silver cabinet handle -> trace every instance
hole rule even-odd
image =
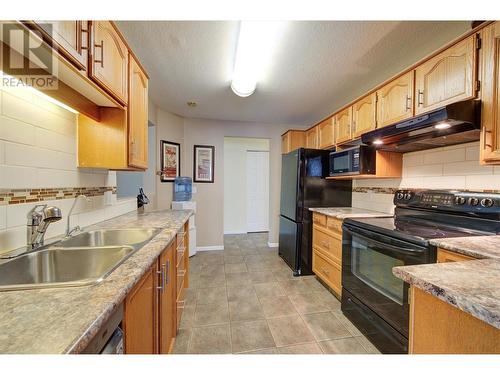
[[[160,286],[157,286],[157,289],[161,291],[163,294],[164,288],[164,281],[165,277],[163,270],[163,268],[162,267],[160,271],[156,271],[157,274],[160,275]]]
[[[165,270],[165,275],[166,273],[165,281],[166,279],[165,285],[168,285],[170,282],[170,260],[167,260],[167,264],[165,266],[164,264]]]
[[[406,98],[406,109],[407,111],[411,110],[411,96],[407,95]]]
[[[423,105],[424,104],[423,102],[424,90],[418,90],[418,105],[419,107]]]

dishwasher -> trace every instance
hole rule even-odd
[[[123,332],[120,326],[123,319],[123,303],[117,307],[108,320],[99,330],[87,346],[82,352],[82,354],[124,354],[124,337]]]

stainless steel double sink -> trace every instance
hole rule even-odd
[[[14,256],[10,259],[6,259],[0,263],[0,291],[29,289],[63,287],[88,285],[100,282],[157,233],[160,229],[102,229],[104,230],[87,231],[55,243],[48,247]]]

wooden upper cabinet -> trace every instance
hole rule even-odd
[[[48,40],[51,45],[67,59],[79,69],[86,71],[88,65],[89,25],[88,21],[40,21],[36,20],[31,24],[42,34],[45,40]]]
[[[167,354],[171,352],[176,334],[176,289],[175,254],[176,250],[175,245],[175,241],[172,241],[170,245],[163,251],[159,258],[158,265],[158,272],[162,273],[159,299],[159,354]]]
[[[302,130],[290,130],[282,135],[282,154],[288,153],[298,148],[306,147],[306,132]]]
[[[377,91],[377,127],[380,128],[409,118],[413,116],[413,111],[414,75],[414,71],[410,71],[385,85]]]
[[[125,354],[153,354],[157,352],[156,339],[156,329],[157,289],[156,262],[127,296],[125,300],[124,322],[125,342]]]
[[[375,129],[376,125],[376,93],[372,93],[355,103],[352,107],[352,138],[359,138],[362,134]]]
[[[317,126],[319,135],[318,139],[319,141],[319,147],[317,148],[324,149],[329,148],[335,146],[334,129],[334,118],[332,117],[322,122]]]
[[[475,37],[472,36],[467,38],[437,55],[416,68],[415,73],[415,90],[416,114],[424,113],[451,103],[475,97]]]
[[[112,22],[108,21],[92,21],[92,30],[91,63],[90,76],[102,86],[107,91],[123,104],[127,105],[128,73],[128,61],[129,55],[128,48]]]
[[[480,143],[480,161],[484,164],[500,164],[500,22],[496,22],[486,27],[482,32],[482,43],[483,55],[481,73],[481,101],[482,105],[481,112],[481,117],[482,125]]]
[[[335,116],[335,124],[336,144],[339,144],[343,142],[348,141],[352,139],[352,106],[338,112]]]
[[[319,144],[318,139],[318,126],[316,126],[306,131],[306,147],[309,148],[313,149],[317,149]]]
[[[135,167],[147,169],[148,163],[148,79],[141,67],[134,57],[130,54],[129,61],[129,77],[128,124],[129,160],[129,165]]]

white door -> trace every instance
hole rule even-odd
[[[265,151],[247,151],[247,190],[246,196],[247,202],[247,232],[260,232],[269,230],[269,152]]]

